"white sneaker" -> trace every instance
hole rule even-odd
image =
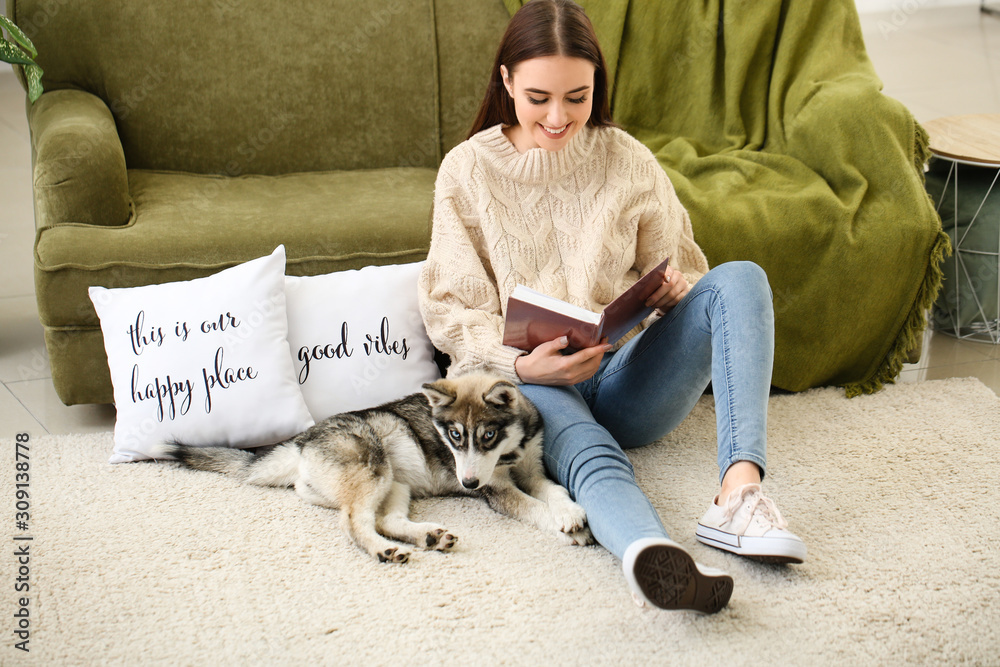
[[[786,530],[787,524],[773,502],[763,495],[760,484],[748,484],[734,490],[729,496],[724,507],[717,506],[714,500],[698,524],[695,537],[702,543],[741,555],[772,563],[802,563],[806,557],[807,548],[800,538]]]
[[[631,543],[623,557],[623,569],[634,599],[639,606],[651,605],[663,609],[688,609],[706,613],[716,613],[727,605],[733,590],[733,579],[723,571],[700,565],[678,544],[666,538],[644,538]]]

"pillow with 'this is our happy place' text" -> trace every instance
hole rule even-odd
[[[112,463],[150,459],[160,444],[174,441],[197,446],[253,447],[282,441],[310,427],[314,422],[305,403],[290,356],[284,287],[285,251],[281,245],[271,254],[195,280],[129,288],[90,287],[89,294],[99,316],[113,383],[117,415]]]

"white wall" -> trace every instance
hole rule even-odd
[[[859,13],[889,12],[901,8],[905,11],[907,8],[943,6],[970,5],[980,5],[979,0],[855,0]]]

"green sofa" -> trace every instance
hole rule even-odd
[[[6,11],[37,45],[46,93],[28,109],[34,170],[36,294],[56,391],[66,404],[112,402],[112,388],[98,320],[86,293],[89,286],[121,287],[197,278],[286,246],[289,274],[303,275],[423,259],[428,248],[435,169],[446,152],[463,139],[482,95],[495,48],[516,0],[294,0],[265,4],[236,0],[69,2],[62,0],[7,0]],[[899,103],[889,102],[899,123],[887,134],[881,162],[895,170],[891,183],[872,178],[883,192],[830,192],[842,171],[857,176],[854,166],[811,161],[808,147],[785,140],[786,126],[768,124],[788,104],[798,110],[806,98],[827,105],[797,132],[816,144],[843,142],[846,149],[811,156],[850,161],[883,125],[870,132],[845,131],[846,120],[864,125],[866,117],[828,120],[839,99],[867,104],[881,95],[862,48],[849,43],[856,86],[844,86],[842,72],[823,72],[831,86],[809,79],[783,93],[767,83],[789,74],[772,52],[782,43],[805,44],[812,22],[793,16],[792,4],[828,13],[831,2],[694,3],[606,1],[581,2],[592,16],[616,77],[613,109],[619,121],[655,151],[692,214],[697,237],[712,263],[740,258],[759,262],[771,275],[779,324],[774,384],[793,391],[827,383],[870,392],[895,375],[923,325],[923,314],[940,284],[940,223],[919,197],[925,147],[918,128]],[[858,251],[881,236],[890,245],[905,237],[905,256],[884,268],[891,274],[881,297],[844,302],[844,280],[857,289],[877,282],[871,255]],[[752,12],[774,23],[756,43],[730,40],[745,22],[736,11]],[[835,0],[835,30],[857,31],[857,17],[851,0]],[[755,86],[765,87],[754,107],[738,94]],[[854,275],[842,262],[854,252],[863,275]],[[749,121],[740,128],[732,115],[746,112]],[[816,218],[830,229],[816,232]],[[804,34],[783,38],[792,27]]]

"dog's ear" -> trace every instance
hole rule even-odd
[[[433,383],[426,383],[422,385],[422,389],[430,404],[432,409],[443,408],[449,406],[456,400],[457,396],[452,385],[445,380],[440,380]]]
[[[484,393],[483,398],[485,402],[502,407],[509,407],[514,405],[518,397],[518,388],[512,383],[505,380],[501,380],[493,384],[491,388]]]

